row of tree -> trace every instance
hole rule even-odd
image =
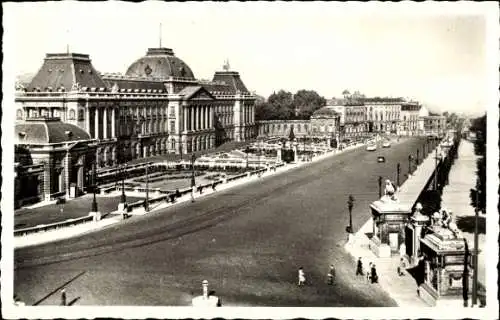
[[[487,121],[486,114],[481,117],[476,118],[471,121],[471,126],[469,130],[476,133],[476,139],[474,142],[474,146],[475,154],[479,156],[476,163],[477,169],[477,187],[480,193],[478,197],[477,206],[476,205],[476,190],[471,190],[470,196],[472,205],[477,209],[483,212],[486,212],[486,144],[487,134],[486,123]]]
[[[305,119],[309,119],[312,114],[317,110],[326,105],[326,99],[313,90],[300,90],[293,94],[291,92],[280,90],[279,92],[271,94],[267,100],[261,99],[257,99],[255,107],[255,116],[256,120],[284,120]]]

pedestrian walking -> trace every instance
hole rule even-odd
[[[181,197],[181,193],[180,193],[179,189],[176,189],[175,194],[176,198],[180,198]]]
[[[371,268],[373,263],[371,262],[370,261],[367,272],[366,273],[366,278],[368,283],[370,282],[371,278]]]
[[[216,182],[212,183],[212,190],[215,191],[216,191],[216,183],[214,183]]]
[[[375,264],[372,264],[371,269],[371,281],[372,285],[374,283],[378,283],[378,277]]]
[[[302,286],[305,285],[306,280],[305,275],[305,274],[302,267],[300,267],[298,271],[298,286]]]
[[[406,265],[404,259],[402,258],[400,258],[400,262],[398,268],[397,267],[398,275],[400,276],[404,276],[404,270],[406,269]]]
[[[327,281],[328,285],[333,285],[333,284],[335,277],[335,269],[333,265],[330,265],[330,268],[327,277]]]
[[[61,294],[61,304],[62,306],[66,306],[66,294],[65,289],[62,289]]]
[[[359,257],[357,263],[356,272],[356,276],[359,275],[364,275],[363,270],[363,266],[362,262],[361,257]]]

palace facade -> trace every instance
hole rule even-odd
[[[230,70],[227,63],[221,71],[216,71],[211,81],[197,80],[191,68],[169,48],[150,48],[144,56],[131,63],[125,74],[101,74],[93,67],[89,55],[73,53],[47,54],[41,67],[29,84],[16,87],[16,145],[32,156],[30,161],[18,162],[18,169],[28,181],[29,170],[24,170],[22,165],[33,166],[41,165],[47,173],[39,176],[43,198],[50,199],[52,194],[68,193],[72,182],[82,191],[87,179],[78,179],[80,173],[64,172],[73,162],[64,163],[68,157],[54,151],[55,143],[64,144],[60,147],[86,171],[94,164],[99,168],[116,165],[130,160],[171,153],[180,154],[210,149],[229,140],[244,141],[257,136],[257,128],[254,119],[254,108],[255,96],[247,89],[238,72]],[[75,181],[70,180],[75,175]]]

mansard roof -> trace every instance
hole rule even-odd
[[[213,79],[214,83],[216,81],[225,83],[229,87],[228,89],[233,93],[241,92],[242,93],[249,93],[248,89],[246,87],[240,77],[239,73],[235,71],[217,71],[214,75]]]
[[[28,119],[22,122],[16,123],[15,128],[15,144],[38,144],[59,143],[86,140],[90,139],[89,134],[81,128],[72,124],[61,122],[59,118],[42,118],[38,119]]]
[[[32,91],[36,90],[45,91],[59,91],[61,88],[68,92],[76,83],[81,87],[93,87],[100,88],[106,86],[99,73],[94,69],[88,54],[66,53],[57,53],[55,54],[47,54],[45,58],[42,66],[38,72],[33,78],[27,87],[27,91]]]

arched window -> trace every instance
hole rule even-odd
[[[16,115],[16,119],[18,120],[22,120],[23,116],[23,112],[22,109],[17,109]]]
[[[69,112],[69,114],[68,119],[71,120],[75,120],[75,110],[71,109]]]

